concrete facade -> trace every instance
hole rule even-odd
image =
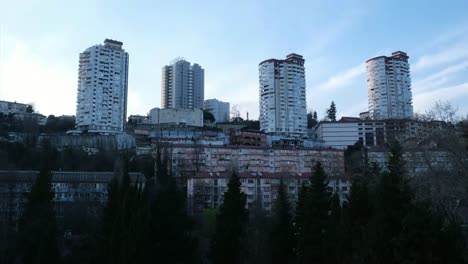
[[[27,108],[31,105],[21,103],[5,101],[1,101],[0,99],[0,113],[2,113],[6,115],[11,113],[12,114],[23,114],[27,113]]]
[[[216,123],[221,122],[229,122],[230,118],[230,106],[229,102],[223,102],[216,99],[209,99],[204,101],[204,110],[208,111],[213,114]]]
[[[80,56],[79,61],[78,84],[77,106],[76,115],[76,127],[80,130],[87,130],[91,132],[116,133],[123,132],[125,128],[127,111],[128,77],[129,54],[122,49],[123,43],[118,41],[106,39],[103,45],[96,45],[85,50]]]
[[[196,64],[191,65],[189,62],[182,58],[177,58],[172,61],[170,65],[164,66],[162,70],[161,97],[161,108],[188,109],[202,109],[204,101],[204,70],[200,65]]]
[[[307,127],[306,94],[306,89],[304,60],[302,56],[294,53],[288,55],[285,60],[270,59],[264,61],[259,64],[259,88],[260,108],[259,113],[260,129],[267,133],[273,133],[286,135],[299,136],[305,135]]]
[[[169,108],[163,109],[158,108],[154,108],[149,111],[148,120],[149,124],[184,124],[188,126],[203,127],[203,111],[200,109],[173,109]]]
[[[413,118],[413,113],[412,96],[410,70],[407,54],[400,51],[392,52],[392,57],[381,56],[369,59],[366,63],[368,94],[368,99],[369,115],[371,119],[379,120],[380,119],[398,119]]]
[[[424,138],[430,133],[439,129],[443,125],[439,122],[424,122],[412,120],[397,119],[379,120],[360,120],[356,118],[358,120],[350,121],[340,121],[334,122],[322,121],[317,125],[315,134],[318,141],[322,141],[325,146],[341,149],[346,149],[347,146],[353,145],[360,140],[366,147],[383,146],[395,139],[400,141],[412,138]]]

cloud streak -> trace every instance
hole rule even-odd
[[[364,74],[365,74],[366,70],[365,63],[360,63],[359,65],[355,66],[329,78],[328,80],[323,83],[318,85],[318,90],[322,92],[332,92],[338,90],[338,89],[347,85],[352,81],[358,77]]]

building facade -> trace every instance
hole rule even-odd
[[[122,48],[123,43],[115,40],[106,39],[103,45],[96,45],[87,49],[80,55],[79,62],[78,85],[77,107],[76,114],[76,127],[80,130],[87,130],[91,132],[99,132],[110,133],[123,132],[125,128],[127,111],[128,78],[129,56]]]
[[[84,204],[88,207],[94,207],[99,210],[107,201],[108,185],[112,179],[114,174],[113,172],[91,172],[69,171],[52,171],[51,187],[54,194],[53,200],[56,213],[58,218],[63,217],[69,205],[76,203],[80,203]],[[27,195],[30,191],[39,172],[37,171],[0,171],[0,220],[7,220],[16,221],[20,216],[23,210],[24,205],[27,201]],[[129,173],[131,181],[134,183],[145,184],[145,176],[141,173]]]
[[[261,130],[267,133],[274,133],[286,135],[294,135],[301,136],[305,134],[307,128],[306,93],[306,89],[304,60],[302,56],[294,53],[288,55],[285,60],[270,59],[264,61],[259,64],[259,70],[260,114],[259,118]]]
[[[368,101],[369,115],[371,119],[379,120],[384,119],[396,119],[413,118],[412,92],[411,87],[410,68],[407,54],[400,51],[392,52],[392,57],[380,56],[367,60],[366,65],[368,93]]]
[[[28,104],[19,103],[15,102],[4,101],[0,100],[0,113],[2,113],[6,115],[9,114],[26,114],[28,111],[28,107],[32,106]]]
[[[230,118],[230,106],[229,102],[223,102],[216,99],[210,99],[204,101],[204,110],[208,111],[213,114],[216,123],[223,122],[229,122]]]
[[[444,124],[440,122],[425,122],[406,119],[367,120],[361,120],[355,117],[355,120],[336,121],[336,122],[323,121],[318,124],[315,131],[316,140],[323,142],[325,146],[341,149],[345,149],[349,146],[353,145],[359,141],[366,147],[384,146],[396,139],[400,141],[406,140],[412,138],[417,138],[422,139],[426,137],[431,133],[440,129]]]
[[[172,64],[162,67],[161,104],[162,108],[189,109],[203,109],[204,97],[204,70],[200,65],[196,64],[191,65],[190,63],[182,58],[177,58],[170,63]]]
[[[177,124],[175,125],[181,124],[191,126],[199,127],[203,127],[203,111],[200,109],[172,109],[170,108],[168,109],[152,108],[149,113],[148,120],[149,124]]]
[[[277,198],[281,179],[283,179],[283,183],[290,203],[295,206],[301,186],[309,183],[310,177],[313,177],[313,173],[296,174],[286,173],[266,173],[244,172],[239,174],[241,185],[241,191],[246,194],[246,208],[251,209],[255,208],[256,202],[260,202],[261,207],[269,213],[272,209]],[[224,195],[228,188],[229,179],[232,173],[205,173],[198,173],[193,177],[187,179],[187,190],[188,204],[192,213],[198,213],[207,208],[215,208],[219,206],[223,203]],[[351,186],[351,182],[349,178],[345,177],[328,177],[328,191],[337,193],[342,201],[347,199]]]

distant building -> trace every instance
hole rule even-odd
[[[27,112],[28,107],[32,106],[28,104],[19,103],[15,102],[3,101],[0,100],[0,113],[2,113],[6,115],[11,113],[12,114],[26,114]]]
[[[265,133],[259,131],[237,130],[232,129],[229,133],[230,143],[231,145],[248,146],[268,146],[266,138],[267,138]]]
[[[369,117],[374,120],[391,119],[407,119],[413,117],[412,93],[411,88],[410,68],[407,54],[400,51],[392,52],[392,57],[381,56],[370,59],[366,62],[367,77]]]
[[[203,127],[203,111],[200,109],[169,109],[152,108],[149,113],[148,120],[149,124],[184,124],[190,126]]]
[[[139,115],[130,115],[128,118],[128,122],[136,125],[137,124],[141,124],[146,123],[148,122],[148,118],[147,116]]]
[[[230,106],[229,102],[223,102],[216,99],[209,99],[204,101],[204,110],[208,111],[212,114],[213,114],[216,123],[223,122],[227,122],[231,119],[229,118],[230,114]]]
[[[267,133],[276,133],[280,134],[301,136],[305,135],[307,127],[306,94],[306,88],[304,60],[302,56],[294,53],[288,55],[285,60],[270,59],[263,61],[259,65],[260,113],[259,119],[261,130]]]
[[[316,128],[316,139],[323,142],[325,146],[333,147],[340,149],[344,149],[348,146],[353,145],[359,141],[366,147],[383,146],[395,139],[400,141],[412,138],[423,138],[437,130],[442,126],[441,122],[426,122],[404,119],[370,120],[361,120],[358,118],[347,118],[335,122],[323,121],[318,124]]]
[[[78,85],[77,107],[76,116],[76,128],[80,130],[87,130],[90,132],[110,133],[123,132],[125,128],[127,112],[128,80],[129,54],[122,49],[123,43],[115,40],[106,39],[103,45],[96,45],[85,50],[80,56],[79,62]]]
[[[204,70],[200,65],[196,64],[191,65],[189,62],[181,58],[177,58],[171,62],[171,64],[163,67],[162,71],[161,104],[162,108],[187,109],[202,109],[204,101]]]
[[[268,173],[244,172],[239,174],[241,185],[241,191],[246,194],[246,208],[253,209],[256,205],[256,201],[261,201],[261,207],[269,213],[272,209],[277,198],[280,183],[280,179],[283,179],[285,189],[291,204],[295,205],[297,200],[300,189],[303,184],[308,184],[311,176],[313,177],[313,173],[284,173],[286,172]],[[219,173],[200,172],[187,179],[187,194],[189,207],[192,213],[199,213],[208,208],[215,208],[222,204],[224,199],[224,194],[227,190],[231,172]],[[345,177],[331,177],[327,179],[328,181],[328,191],[337,193],[342,201],[347,199],[351,186],[351,182],[349,178]]]
[[[53,200],[56,212],[58,218],[63,217],[68,206],[75,203],[83,203],[88,207],[95,206],[100,209],[106,203],[107,199],[108,184],[111,180],[113,176],[113,172],[88,172],[66,171],[53,171],[51,183],[54,194]],[[38,171],[0,171],[0,220],[5,219],[9,219],[16,221],[20,216],[27,199],[27,195],[30,191],[35,180],[39,173]],[[137,182],[141,184],[145,184],[145,178],[143,174],[139,173],[129,173],[132,183]]]

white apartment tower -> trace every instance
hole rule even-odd
[[[292,53],[288,55],[285,60],[270,59],[262,62],[259,65],[260,114],[259,118],[261,130],[267,133],[272,133],[295,136],[300,136],[304,134],[307,127],[306,114],[306,91],[304,59],[301,55]]]
[[[189,109],[202,109],[204,101],[204,70],[200,65],[196,64],[191,65],[191,64],[182,58],[177,58],[172,61],[170,65],[164,66],[162,69],[162,78],[161,101],[162,108]]]
[[[375,120],[390,119],[404,119],[413,117],[412,94],[411,87],[410,68],[407,54],[401,51],[392,52],[392,57],[381,56],[370,59],[366,62],[368,94],[368,105],[370,118]]]
[[[128,79],[128,72],[129,54],[122,49],[123,43],[115,40],[106,39],[103,45],[96,45],[87,49],[80,54],[79,61],[78,88],[76,119],[76,125],[77,129],[95,132],[110,133],[123,132],[125,128],[127,105]]]
[[[209,99],[204,101],[204,110],[206,110],[213,114],[216,123],[223,122],[228,122],[230,118],[230,106],[229,102],[223,102],[216,99]]]

